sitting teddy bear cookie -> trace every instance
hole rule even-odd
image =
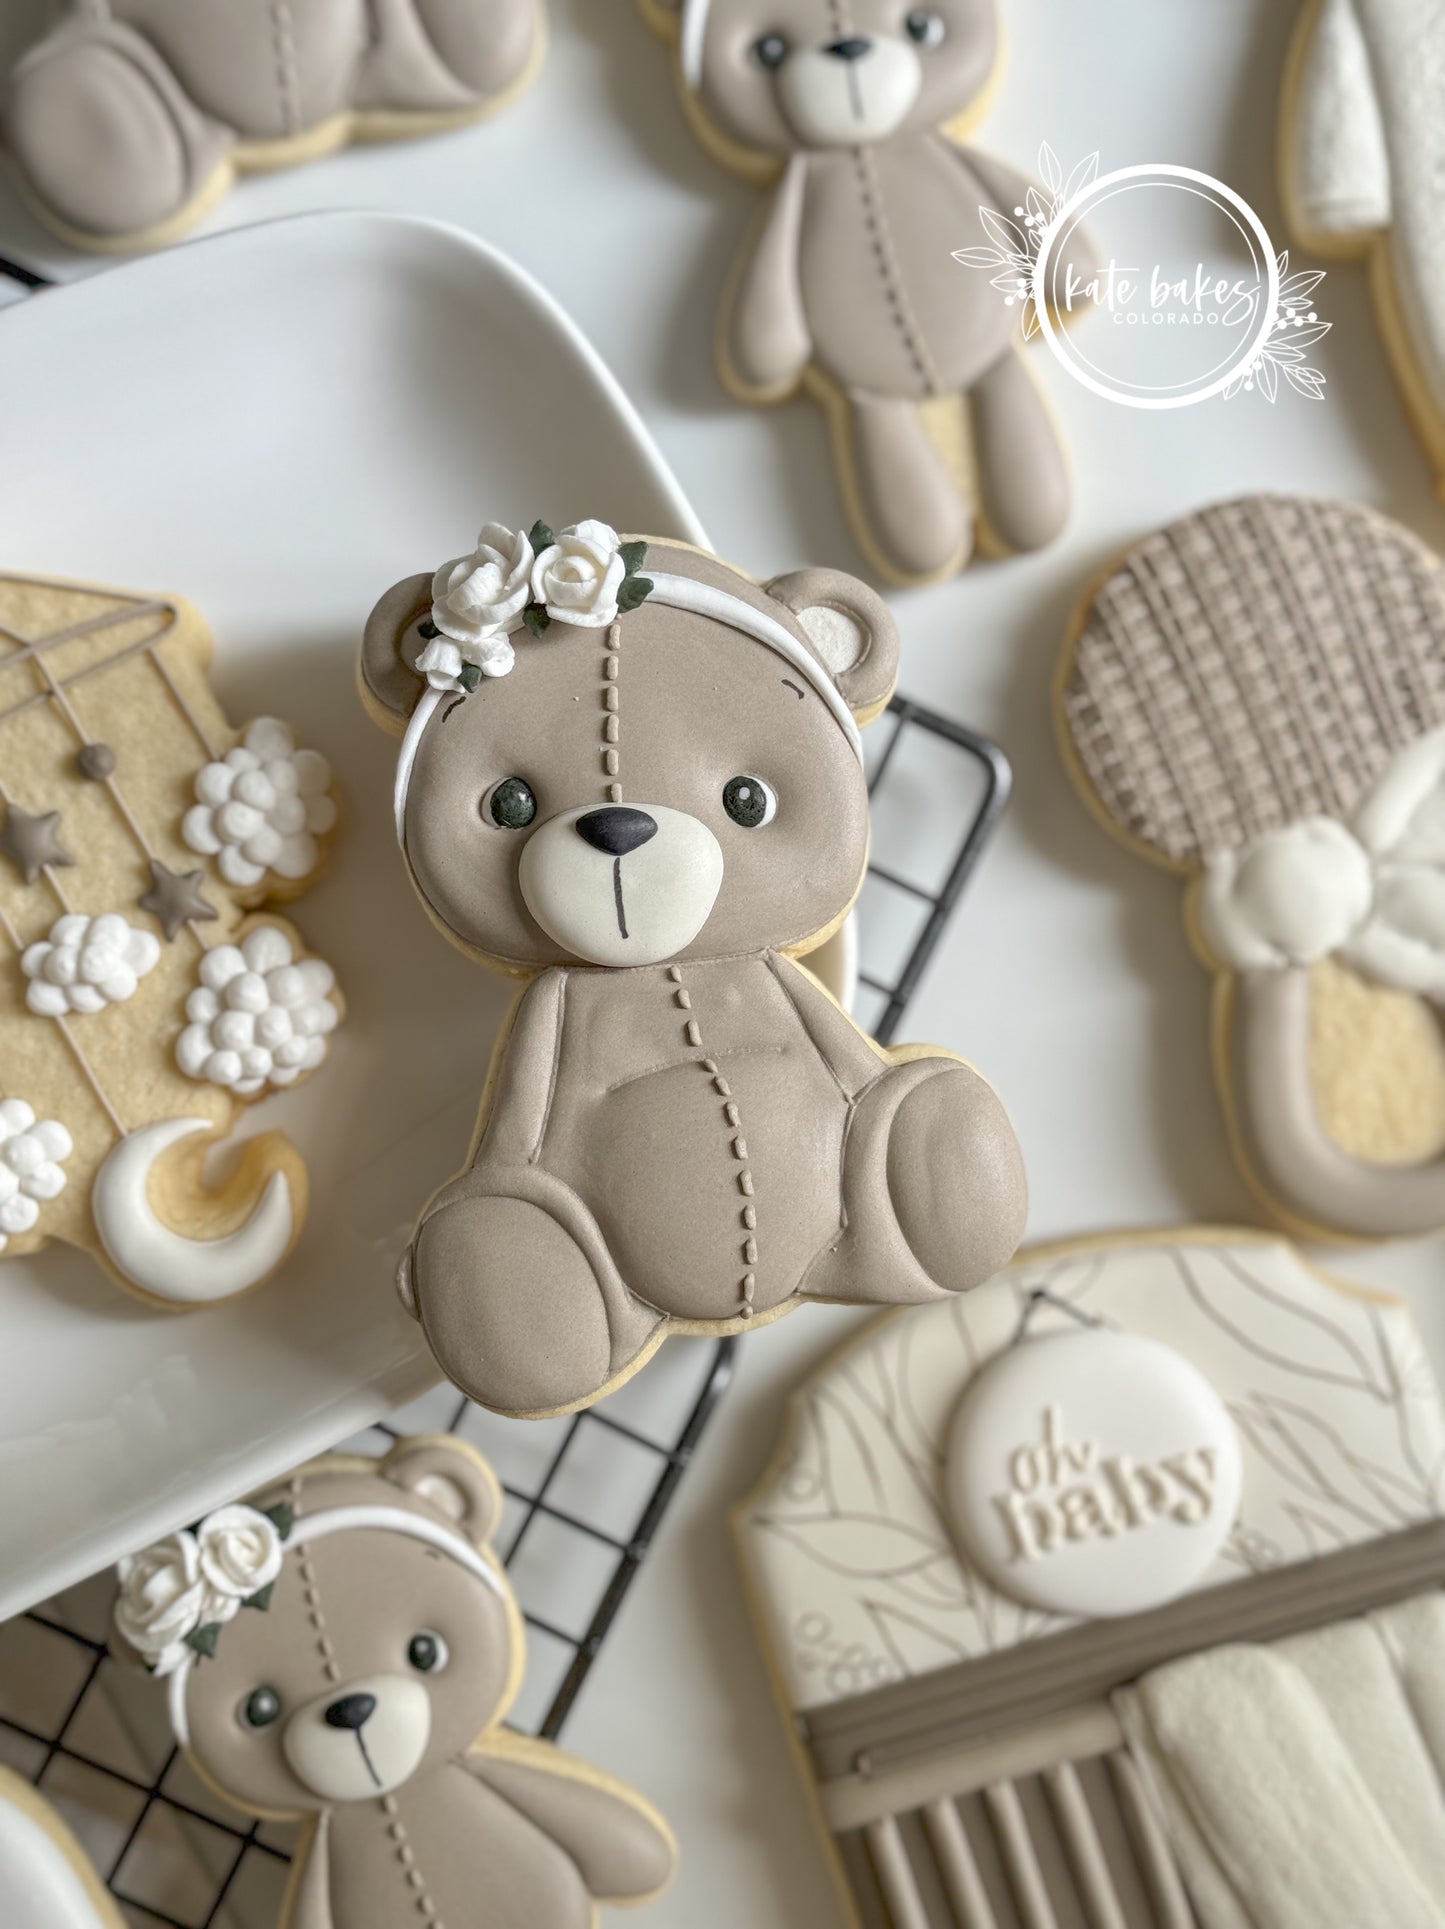
[[[1186,877],[1189,934],[1215,976],[1215,1065],[1235,1152],[1252,1187],[1283,1221],[1306,1236],[1375,1238],[1445,1228],[1445,1047],[1437,1014],[1445,987],[1445,568],[1412,534],[1360,507],[1304,499],[1254,497],[1196,512],[1136,545],[1091,594],[1074,624],[1059,682],[1063,751],[1088,803],[1134,852]]]
[[[541,61],[545,39],[544,0],[228,0],[224,7],[187,0],[69,0],[61,21],[20,59],[0,100],[0,130],[30,202],[48,225],[75,246],[117,252],[162,246],[183,234],[229,190],[238,173],[288,165],[332,152],[351,141],[417,135],[459,126],[499,109],[529,83]]]
[[[451,1929],[580,1929],[596,1920],[595,1903],[648,1900],[671,1880],[677,1853],[666,1823],[636,1792],[555,1748],[501,1727],[524,1675],[524,1624],[502,1566],[487,1544],[501,1520],[502,1495],[491,1469],[462,1441],[441,1437],[400,1440],[384,1460],[334,1455],[318,1460],[246,1505],[230,1506],[120,1564],[115,1625],[124,1643],[166,1680],[173,1729],[191,1765],[226,1800],[256,1817],[306,1822],[279,1929],[392,1929],[413,1922]]]
[[[1279,142],[1282,199],[1292,233],[1302,245],[1327,258],[1367,260],[1382,333],[1411,417],[1445,491],[1445,224],[1442,220],[1441,180],[1445,165],[1445,17],[1432,0],[1305,0],[1298,19],[1284,83]]]
[[[273,717],[233,730],[207,683],[212,641],[198,613],[182,601],[0,575],[0,949],[8,960],[0,996],[0,1251],[14,1257],[56,1239],[91,1250],[127,1288],[171,1311],[215,1302],[256,1286],[280,1265],[305,1223],[307,1168],[282,1133],[258,1135],[222,1186],[207,1187],[203,1162],[246,1103],[291,1086],[322,1065],[343,1006],[331,967],[307,953],[294,926],[256,909],[298,895],[318,872],[337,817],[329,765]]]
[[[1011,210],[1024,201],[1030,184],[1010,167],[959,144],[989,92],[1000,48],[992,0],[949,0],[911,8],[905,0],[857,0],[845,10],[822,0],[642,0],[647,19],[673,39],[689,116],[706,146],[728,167],[769,190],[770,199],[732,280],[718,339],[723,382],[745,400],[776,403],[806,385],[826,406],[849,519],[868,561],[889,581],[914,584],[950,576],[965,565],[985,534],[996,548],[1030,551],[1052,541],[1068,517],[1070,477],[1052,420],[1018,353],[1018,317],[984,278],[961,272],[952,251],[986,241],[979,207]]]
[[[527,980],[497,1046],[468,1163],[424,1208],[398,1282],[443,1371],[474,1400],[505,1413],[536,1415],[585,1407],[634,1372],[670,1332],[730,1334],[784,1314],[805,1299],[887,1303],[929,1299],[977,1285],[1009,1257],[1022,1231],[1026,1191],[1015,1137],[992,1089],[967,1066],[938,1049],[876,1047],[795,959],[820,945],[848,913],[864,878],[869,811],[858,728],[884,706],[895,682],[898,638],[889,609],[874,592],[840,572],[808,568],[762,586],[713,556],[677,543],[628,541],[595,520],[561,532],[484,527],[475,554],[392,586],[366,625],[361,674],[368,707],[403,737],[395,790],[396,831],[414,884],[439,929],[467,952]]]

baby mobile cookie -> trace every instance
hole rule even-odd
[[[27,199],[47,225],[73,245],[110,253],[159,247],[179,238],[227,193],[241,172],[299,163],[362,140],[428,134],[459,127],[502,109],[530,83],[542,62],[546,37],[545,0],[231,0],[225,8],[197,7],[189,0],[68,0],[61,20],[18,60],[0,97],[0,133]]]
[[[281,1133],[258,1136],[223,1187],[208,1188],[201,1169],[209,1147],[234,1126],[239,1102],[287,1088],[322,1065],[343,1006],[330,965],[308,955],[297,931],[279,919],[247,914],[302,891],[321,867],[337,820],[330,766],[277,719],[259,718],[238,735],[223,716],[206,679],[212,644],[199,615],[182,602],[12,576],[0,578],[0,940],[11,959],[0,993],[0,1252],[28,1253],[53,1238],[90,1249],[123,1284],[162,1307],[198,1306],[247,1290],[276,1270],[300,1232],[308,1202],[305,1163]]]
[[[1445,1052],[1437,1010],[1445,997],[1445,568],[1412,534],[1363,508],[1308,499],[1253,497],[1199,511],[1142,541],[1096,586],[1074,623],[1057,686],[1065,759],[1088,804],[1135,853],[1185,877],[1188,932],[1215,978],[1213,1055],[1230,1137],[1246,1178],[1282,1221],[1310,1236],[1379,1238],[1445,1227]]]
[[[992,0],[947,0],[915,8],[887,0],[644,0],[644,14],[673,41],[688,115],[704,144],[726,166],[767,190],[769,198],[732,278],[717,337],[722,380],[745,401],[776,403],[804,387],[826,407],[849,520],[868,561],[890,582],[913,583],[945,578],[965,566],[978,546],[1033,551],[1057,537],[1069,513],[1069,469],[1051,417],[1019,354],[1017,307],[1007,306],[984,278],[960,270],[952,251],[987,241],[979,208],[1012,210],[1028,196],[1028,179],[961,142],[984,107],[1000,53]]]
[[[536,1415],[587,1406],[642,1365],[669,1332],[739,1333],[812,1299],[853,1303],[927,1300],[976,1286],[1010,1256],[1022,1230],[1026,1192],[1017,1142],[996,1095],[972,1069],[938,1048],[879,1049],[798,962],[836,931],[858,895],[867,861],[868,803],[859,729],[885,706],[895,680],[899,636],[885,602],[841,572],[808,568],[761,585],[715,557],[678,543],[630,539],[593,520],[561,531],[485,526],[473,554],[392,586],[368,620],[360,664],[367,707],[402,739],[395,786],[396,831],[413,884],[442,932],[474,957],[526,980],[496,1049],[468,1164],[424,1206],[398,1282],[443,1371],[476,1401],[507,1413]]]
[[[555,1748],[502,1727],[525,1673],[524,1623],[504,1570],[489,1544],[502,1518],[502,1493],[490,1468],[465,1443],[443,1437],[400,1440],[383,1460],[329,1455],[245,1504],[227,1507],[120,1564],[115,1627],[125,1646],[165,1681],[173,1730],[192,1767],[226,1800],[254,1816],[305,1822],[279,1929],[395,1929],[399,1922],[473,1924],[483,1896],[488,1929],[567,1929],[596,1922],[596,1903],[645,1902],[667,1885],[675,1869],[676,1846],[664,1820],[636,1791]]]

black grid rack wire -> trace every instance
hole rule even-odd
[[[195,1779],[171,1739],[163,1698],[152,1681],[112,1661],[106,1642],[112,1583],[101,1576],[0,1627],[0,1758],[45,1791],[76,1831],[133,1929],[274,1929],[290,1861],[290,1831],[239,1815]],[[552,1423],[502,1423],[443,1386],[348,1446],[380,1453],[405,1432],[449,1432],[474,1440],[497,1464],[508,1506],[498,1542],[523,1606],[530,1637],[528,1686],[512,1717],[517,1726],[552,1740],[560,1734],[732,1376],[736,1341],[674,1341],[636,1380],[597,1407]],[[1010,765],[991,741],[901,696],[866,737],[875,844],[863,898],[857,1016],[882,1045],[891,1042],[1009,798]],[[45,286],[43,279],[0,256],[0,275],[28,290]]]

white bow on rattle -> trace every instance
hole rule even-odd
[[[1445,1003],[1445,726],[1431,731],[1396,753],[1346,824],[1324,814],[1311,816],[1206,859],[1198,900],[1199,928],[1210,951],[1223,965],[1239,971],[1282,970],[1337,956],[1372,980]]]

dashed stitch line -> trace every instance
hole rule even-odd
[[[609,778],[616,779],[619,771],[619,753],[616,747],[620,741],[619,668],[620,622],[614,622],[607,630],[605,639],[602,740],[604,768]],[[616,804],[622,801],[622,789],[620,783],[612,781],[605,786],[608,803]]]
[[[300,114],[297,84],[296,56],[290,0],[271,0],[271,15],[277,71],[278,93],[286,135],[294,135],[300,130]]]
[[[746,1236],[741,1243],[740,1255],[746,1268],[740,1280],[738,1316],[747,1320],[753,1316],[758,1250],[754,1235],[757,1223],[755,1206],[750,1203],[754,1193],[754,1182],[748,1162],[748,1147],[739,1130],[740,1114],[727,1079],[723,1076],[715,1059],[705,1056],[697,1062],[711,1081],[715,1094],[723,1100],[723,1120],[732,1134],[729,1150],[739,1167],[738,1182],[740,1192],[748,1202],[740,1210],[740,1224]],[[667,976],[673,987],[674,1004],[679,1010],[691,1011],[691,996],[683,984],[681,968],[675,964],[668,967]],[[689,1046],[695,1049],[702,1048],[701,1030],[696,1018],[688,1018],[684,1028],[684,1035]]]
[[[414,1892],[417,1912],[431,1925],[431,1929],[445,1929],[437,1914],[436,1905],[425,1889],[425,1879],[417,1867],[415,1854],[410,1845],[405,1826],[400,1817],[399,1804],[394,1794],[388,1794],[381,1798],[381,1808],[388,1819],[387,1833],[396,1849],[406,1885]]]
[[[873,158],[865,149],[854,149],[853,157],[858,179],[863,215],[889,314],[916,374],[930,394],[940,394],[942,386],[914,321],[908,310],[901,274],[889,244]]]
[[[319,1584],[310,1549],[302,1547],[297,1557],[306,1611],[317,1640],[317,1647],[329,1685],[339,1685],[341,1676],[334,1645],[327,1630],[321,1606]],[[302,1509],[302,1489],[300,1479],[293,1479],[290,1485],[290,1499],[295,1514],[299,1519]]]

